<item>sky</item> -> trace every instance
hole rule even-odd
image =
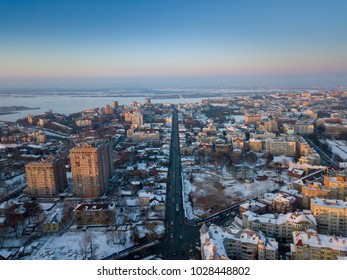
[[[200,0],[88,0],[0,0],[0,88],[22,85],[39,86],[78,86],[140,82],[169,81],[177,83],[190,80],[197,84],[249,83],[254,82],[262,84],[274,82],[306,81],[311,82],[340,83],[347,82],[347,16],[347,0],[324,1],[320,0],[218,0],[214,1]]]

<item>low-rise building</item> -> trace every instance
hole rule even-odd
[[[101,204],[92,203],[88,204],[81,204],[77,205],[73,211],[75,216],[75,223],[78,225],[111,225],[115,223],[115,218],[116,214],[114,206],[107,204]]]
[[[267,206],[264,204],[254,200],[248,202],[246,202],[240,205],[239,208],[240,215],[242,216],[244,212],[251,211],[258,214],[265,214],[266,212]]]
[[[295,210],[296,200],[293,196],[282,193],[263,193],[265,194],[260,194],[258,197],[259,202],[263,203],[263,204],[267,205],[267,212],[278,213],[283,213],[285,214],[289,212],[294,212]]]
[[[63,223],[62,224],[63,218],[63,209],[61,208],[57,209],[55,209],[51,214],[47,216],[43,223],[43,231],[46,232],[56,232],[60,230],[61,230]]]

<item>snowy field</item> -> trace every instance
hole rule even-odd
[[[67,232],[60,236],[43,237],[35,241],[39,243],[36,249],[34,247],[32,255],[23,258],[23,259],[38,260],[48,260],[52,259],[63,260],[78,260],[83,259],[81,252],[81,247],[80,243],[87,231],[81,231],[79,232]],[[130,235],[131,231],[126,232],[125,244],[115,243],[112,234],[108,231],[101,229],[87,229],[92,234],[95,245],[95,253],[96,259],[101,259],[103,258],[132,246]]]

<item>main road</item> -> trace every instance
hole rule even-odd
[[[171,141],[169,171],[168,175],[169,181],[167,190],[166,209],[166,234],[164,239],[158,244],[144,249],[140,252],[135,252],[126,256],[125,259],[138,258],[145,258],[152,255],[159,255],[164,259],[201,259],[200,251],[196,248],[200,246],[200,239],[199,230],[200,226],[195,226],[185,223],[185,216],[183,208],[182,186],[181,169],[178,123],[178,116],[177,109],[172,105],[173,111],[172,128]]]

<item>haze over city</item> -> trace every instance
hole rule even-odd
[[[85,1],[12,1],[0,0],[0,33],[1,37],[0,52],[0,88],[33,87],[87,87],[168,85],[173,86],[287,85],[304,84],[340,84],[345,82],[347,70],[347,39],[345,35],[347,2],[343,1],[221,1],[217,3],[210,1],[89,1],[87,5]]]

